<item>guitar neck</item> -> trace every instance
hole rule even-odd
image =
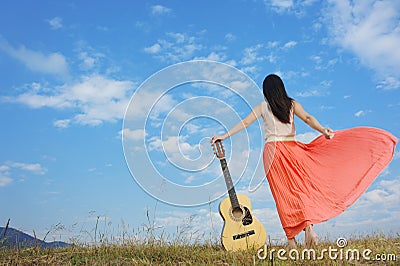
[[[221,158],[220,161],[222,169],[228,192],[231,203],[233,209],[238,208],[240,207],[239,203],[235,190],[230,174],[227,164],[226,160],[225,158]]]

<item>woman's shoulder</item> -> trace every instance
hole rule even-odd
[[[254,107],[252,111],[256,114],[257,117],[261,116],[262,115],[263,115],[265,109],[264,104],[262,101],[261,103],[260,103]]]
[[[269,108],[269,106],[268,102],[264,100],[265,101],[260,102],[255,108],[259,109],[261,113],[262,113],[266,112]]]
[[[301,103],[293,99],[292,100],[292,104],[293,102],[292,107],[294,109],[301,107],[302,107]]]

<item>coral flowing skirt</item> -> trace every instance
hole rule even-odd
[[[359,127],[350,129],[336,131],[333,139],[328,140],[323,136],[318,137],[310,143],[306,144],[296,141],[285,141],[267,142],[264,147],[263,159],[268,181],[284,231],[289,239],[294,237],[308,225],[323,222],[340,214],[360,197],[392,159],[397,138],[388,132],[380,129],[367,127]]]

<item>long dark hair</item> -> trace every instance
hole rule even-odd
[[[281,78],[274,74],[270,74],[264,79],[263,84],[263,93],[266,100],[269,104],[274,115],[277,118],[284,123],[290,123],[290,114],[293,102],[293,99],[288,96],[286,92],[284,84]]]

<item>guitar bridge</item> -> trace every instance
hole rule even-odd
[[[247,236],[254,235],[255,233],[255,231],[254,230],[250,230],[250,231],[240,234],[238,234],[233,236],[233,240],[237,240],[243,238]]]

